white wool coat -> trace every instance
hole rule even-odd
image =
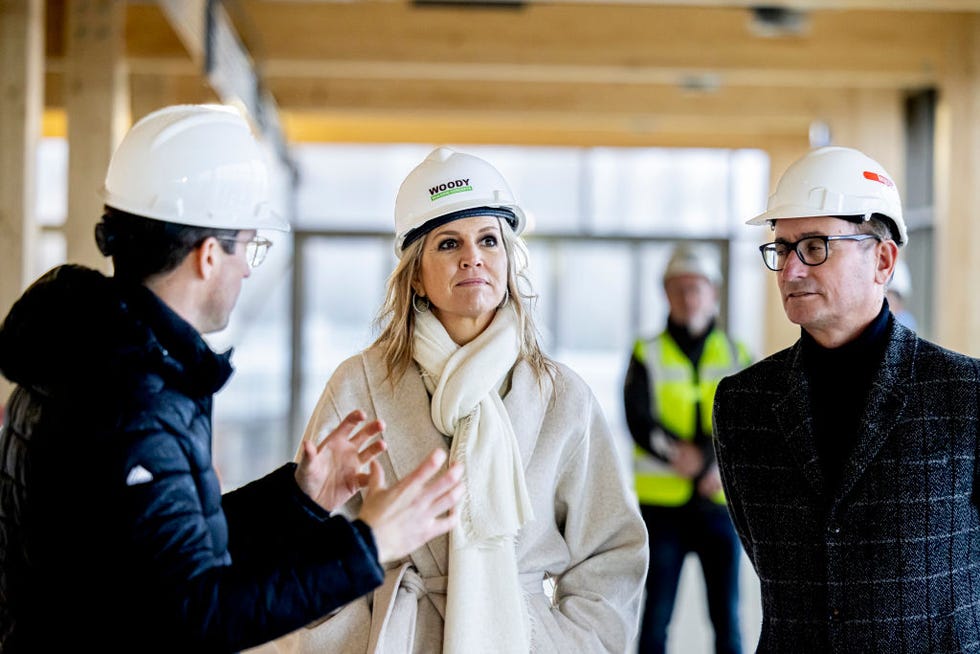
[[[554,382],[547,377],[540,383],[526,363],[517,363],[504,402],[516,432],[535,519],[523,527],[516,541],[518,568],[529,610],[532,653],[607,652],[621,654],[629,650],[636,631],[648,557],[645,527],[617,456],[612,436],[591,390],[574,372],[559,364]],[[441,652],[449,539],[445,535],[428,543],[403,561],[388,564],[385,584],[373,593],[350,604],[339,611],[276,642],[277,651],[299,652],[431,654]],[[415,366],[394,384],[385,380],[386,370],[380,350],[372,348],[343,362],[328,382],[308,425],[305,438],[316,438],[324,426],[331,428],[357,407],[385,421],[388,450],[380,458],[389,484],[409,473],[436,447],[448,448],[447,440],[431,423],[429,398]],[[357,514],[361,501],[358,495],[341,510],[350,517]]]

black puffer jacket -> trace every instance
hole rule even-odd
[[[211,461],[211,397],[232,374],[227,355],[214,354],[195,331],[143,286],[126,287],[90,269],[63,265],[38,280],[15,305],[0,329],[0,372],[18,385],[10,398],[0,446],[0,652],[59,651],[94,648],[109,651],[234,651],[286,634],[377,586],[383,578],[370,532],[363,524],[330,517],[295,486],[292,463],[245,487],[222,497]]]

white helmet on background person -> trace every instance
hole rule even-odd
[[[176,105],[152,112],[136,123],[125,136],[111,158],[101,195],[105,205],[130,214],[187,226],[235,230],[262,229],[289,230],[289,224],[271,209],[268,173],[264,156],[244,117],[237,110],[219,105]]]
[[[483,159],[445,147],[439,147],[432,151],[423,162],[410,172],[400,186],[395,203],[395,254],[400,258],[406,247],[433,229],[453,220],[473,216],[495,216],[505,219],[517,235],[524,230],[526,219],[509,186],[497,169]]]
[[[689,244],[681,244],[676,247],[672,253],[664,272],[663,277],[664,282],[673,277],[684,275],[695,275],[703,277],[716,286],[720,285],[722,277],[718,258],[714,251],[704,247],[700,247]]]
[[[827,146],[812,150],[789,166],[778,182],[776,190],[769,198],[766,211],[748,221],[749,225],[760,225],[782,219],[831,216],[868,221],[875,213],[887,218],[895,242],[902,247],[908,240],[907,229],[903,218],[899,193],[893,180],[880,164],[858,150],[836,146]]]

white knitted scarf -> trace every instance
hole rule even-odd
[[[461,347],[454,343],[439,320],[429,312],[417,314],[413,355],[423,372],[423,379],[431,397],[431,417],[438,431],[452,437],[450,460],[464,463],[465,494],[460,514],[460,524],[451,532],[443,651],[447,654],[527,654],[530,646],[528,615],[518,575],[514,540],[520,527],[534,518],[516,437],[499,391],[519,352],[518,327],[515,312],[509,305],[499,310],[491,323],[476,339]]]

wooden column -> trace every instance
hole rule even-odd
[[[129,125],[129,100],[126,65],[124,59],[124,24],[126,3],[109,0],[80,0],[67,3],[65,98],[68,125],[69,165],[68,213],[65,228],[68,261],[106,270],[109,262],[97,251],[92,230],[101,216],[102,201],[98,196],[112,152]]]
[[[831,132],[832,144],[856,148],[879,162],[899,184],[905,177],[904,93],[897,89],[865,89],[853,89],[832,111],[828,121]]]
[[[0,0],[0,117],[0,247],[0,319],[6,316],[10,307],[28,283],[33,272],[33,258],[37,228],[35,218],[35,155],[40,132],[43,103],[44,3],[40,0]],[[9,384],[0,376],[0,409],[4,405],[10,390]]]
[[[980,286],[980,159],[980,16],[973,14],[964,19],[961,30],[947,38],[947,69],[943,74],[937,107],[935,192],[936,196],[936,270],[934,291],[936,295],[934,322],[937,341],[950,348],[980,357],[980,297],[976,291]]]

